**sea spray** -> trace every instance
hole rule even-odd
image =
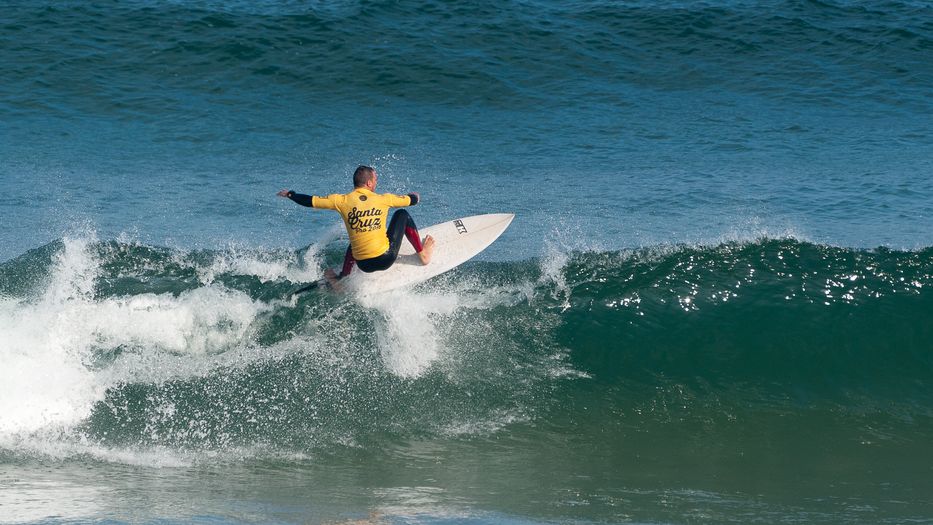
[[[324,277],[321,270],[323,251],[345,231],[341,223],[336,223],[326,230],[305,249],[295,253],[288,250],[268,250],[231,246],[225,250],[214,252],[205,260],[189,260],[184,252],[176,252],[176,261],[184,265],[190,265],[197,270],[200,281],[207,284],[223,274],[245,276],[255,276],[263,283],[284,279],[295,283],[316,281]]]
[[[94,404],[102,398],[106,386],[95,382],[94,373],[85,366],[91,355],[92,335],[83,329],[82,310],[93,301],[94,283],[98,268],[92,252],[93,239],[79,238],[65,238],[61,252],[53,258],[47,283],[35,299],[0,298],[0,350],[4,367],[0,367],[0,439],[9,439],[13,436],[45,429],[59,430],[67,428],[87,418]]]
[[[32,298],[0,298],[0,337],[4,366],[0,368],[0,438],[12,439],[40,431],[67,434],[90,416],[95,405],[103,400],[109,388],[127,381],[160,381],[175,376],[168,368],[154,367],[153,358],[161,353],[194,355],[214,353],[249,345],[248,335],[251,323],[266,307],[249,299],[245,294],[214,285],[177,293],[100,296],[96,288],[108,261],[101,254],[113,253],[90,236],[63,239],[61,250],[53,259],[41,291]],[[139,368],[126,365],[135,361]]]
[[[456,297],[429,296],[410,294],[404,291],[366,298],[363,304],[376,310],[382,319],[376,325],[376,333],[383,358],[387,367],[401,377],[417,377],[436,360],[443,344],[437,323],[441,322],[444,314],[453,312],[456,308]]]

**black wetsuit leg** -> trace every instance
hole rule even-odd
[[[409,213],[402,208],[394,212],[387,228],[387,236],[389,240],[389,249],[381,255],[373,258],[357,261],[357,266],[366,273],[386,270],[394,263],[397,258],[403,237],[407,237],[418,253],[422,248],[421,241],[415,224]]]

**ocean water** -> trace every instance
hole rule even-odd
[[[933,523],[933,5],[923,1],[437,2],[133,0],[110,3],[11,1],[0,8],[0,523]],[[514,212],[517,218],[503,236],[477,259],[416,288],[368,299],[320,293],[288,295],[340,261],[346,240],[337,216],[274,197],[282,187],[316,195],[349,190],[352,170],[361,162],[378,168],[381,191],[418,191],[424,201],[410,211],[422,226],[477,213]]]

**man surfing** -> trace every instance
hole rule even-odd
[[[325,273],[328,283],[334,286],[338,280],[349,275],[355,264],[360,270],[368,273],[385,270],[392,266],[398,256],[403,236],[407,238],[417,253],[424,266],[430,262],[434,247],[434,239],[429,235],[422,241],[414,222],[409,213],[402,209],[396,210],[387,225],[388,208],[399,208],[416,205],[420,201],[419,193],[410,193],[404,196],[375,193],[378,177],[374,168],[360,165],[353,174],[354,191],[346,194],[331,194],[326,197],[310,196],[296,193],[290,190],[282,190],[276,195],[290,199],[300,205],[314,208],[336,210],[342,217],[351,241],[345,256],[341,272],[338,276],[329,268]]]

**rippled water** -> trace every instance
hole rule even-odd
[[[928,445],[932,435],[930,312],[933,169],[933,11],[926,2],[692,2],[453,4],[438,2],[131,2],[105,4],[10,2],[0,13],[0,365],[0,522],[159,521],[369,523],[730,522],[876,523],[933,520]],[[383,191],[419,191],[424,201],[411,211],[420,225],[486,212],[516,212],[510,229],[476,260],[417,289],[372,301],[317,293],[289,299],[290,292],[338,261],[345,246],[337,216],[296,206],[273,195],[282,187],[319,195],[343,190],[358,163],[376,165]]]

